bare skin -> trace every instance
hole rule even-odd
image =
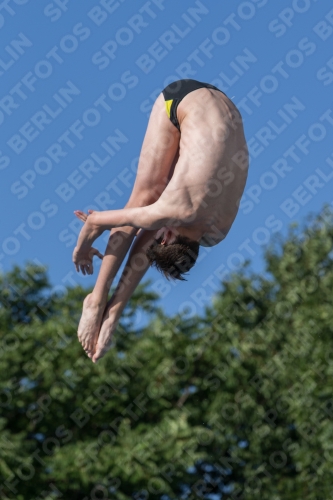
[[[92,243],[104,230],[113,228],[94,291],[85,301],[78,336],[89,357],[95,362],[103,356],[110,346],[112,335],[127,302],[149,266],[144,267],[138,272],[130,259],[139,254],[144,259],[144,248],[151,239],[163,235],[162,244],[171,244],[177,233],[186,236],[206,246],[213,246],[224,239],[231,227],[238,211],[239,201],[243,192],[248,172],[248,155],[241,117],[233,103],[223,93],[208,89],[199,89],[187,95],[178,106],[177,114],[181,129],[181,135],[166,115],[162,93],[155,103],[148,126],[140,157],[136,181],[129,201],[123,210],[96,212],[89,214],[80,235],[72,258],[76,266],[88,273],[92,272]],[[134,239],[134,243],[121,280],[111,300],[107,304],[107,296],[112,282],[122,262]],[[117,248],[112,247],[116,237],[118,242]],[[131,275],[126,283],[126,273]],[[79,261],[83,256],[83,264]]]
[[[125,257],[133,242],[132,255],[142,253],[143,240],[136,237],[137,233],[144,233],[131,226],[124,226],[112,229],[110,224],[111,232],[99,274],[93,291],[84,303],[82,315],[78,332],[78,338],[90,358],[95,362],[102,356],[104,344],[99,340],[100,345],[96,346],[99,332],[99,325],[103,322],[100,338],[110,339],[112,333],[118,322],[122,312],[132,293],[144,275],[149,266],[140,273],[134,269],[127,280],[125,270],[121,279],[132,286],[125,287],[121,295],[119,284],[113,298],[108,303],[108,292],[119,269]],[[166,116],[165,109],[160,105],[153,108],[141,150],[135,183],[130,197],[125,208],[142,207],[149,206],[158,200],[168,183],[173,173],[179,154],[179,131],[174,127]],[[79,264],[80,248],[76,247],[73,254],[73,261],[77,267]],[[155,233],[143,232],[151,239]],[[84,217],[83,222],[88,218],[84,213]],[[93,351],[90,345],[94,346]]]

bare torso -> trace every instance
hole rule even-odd
[[[160,198],[160,202],[169,206],[173,206],[179,214],[191,212],[196,215],[189,220],[184,221],[184,226],[196,227],[201,235],[200,244],[210,246],[217,244],[224,238],[230,229],[238,211],[239,203],[246,182],[248,167],[248,155],[241,117],[239,112],[233,103],[221,92],[204,88],[189,93],[180,103],[177,110],[177,114],[181,129],[179,158],[171,179]]]

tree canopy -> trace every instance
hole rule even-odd
[[[326,500],[331,497],[333,456],[333,296],[333,220],[330,212],[325,210],[302,228],[293,227],[286,238],[277,242],[265,252],[266,272],[261,275],[252,273],[247,266],[225,282],[202,317],[165,316],[147,282],[138,288],[126,310],[115,335],[116,345],[96,366],[88,359],[77,340],[76,330],[86,290],[79,287],[54,295],[44,268],[29,263],[23,270],[17,267],[0,277],[0,497],[19,500],[50,499],[93,500],[97,499],[142,500],[199,499]],[[136,329],[135,315],[139,309],[150,315],[147,325]]]

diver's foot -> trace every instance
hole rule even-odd
[[[99,332],[102,321],[105,308],[105,304],[97,303],[95,302],[92,294],[89,294],[84,300],[83,305],[83,309],[81,317],[78,328],[78,338],[88,356],[88,357],[92,359],[99,334]]]
[[[115,320],[106,315],[105,319],[103,320],[101,328],[99,334],[97,343],[95,347],[95,352],[91,360],[95,363],[105,355],[108,350],[112,347],[113,334],[116,329],[119,320]]]

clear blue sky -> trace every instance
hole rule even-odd
[[[115,209],[123,207],[130,195],[136,164],[152,103],[164,86],[172,81],[185,77],[213,83],[226,93],[241,110],[252,159],[249,177],[239,214],[226,240],[212,249],[202,249],[200,259],[186,283],[169,284],[153,269],[146,276],[153,280],[153,289],[160,292],[163,306],[168,313],[180,311],[199,312],[209,303],[224,271],[233,270],[246,258],[250,258],[254,269],[261,270],[263,247],[277,231],[285,233],[291,221],[302,221],[308,213],[318,211],[325,202],[332,202],[333,170],[333,53],[333,10],[328,1],[302,0],[261,0],[226,2],[208,0],[152,1],[108,0],[78,2],[62,0],[37,2],[9,0],[1,3],[0,18],[0,130],[1,229],[0,238],[0,264],[3,271],[32,259],[47,265],[52,283],[55,287],[77,283],[88,287],[94,283],[96,276],[84,277],[75,273],[71,260],[78,225],[73,214],[73,209]],[[97,246],[103,251],[106,239],[101,238]]]

